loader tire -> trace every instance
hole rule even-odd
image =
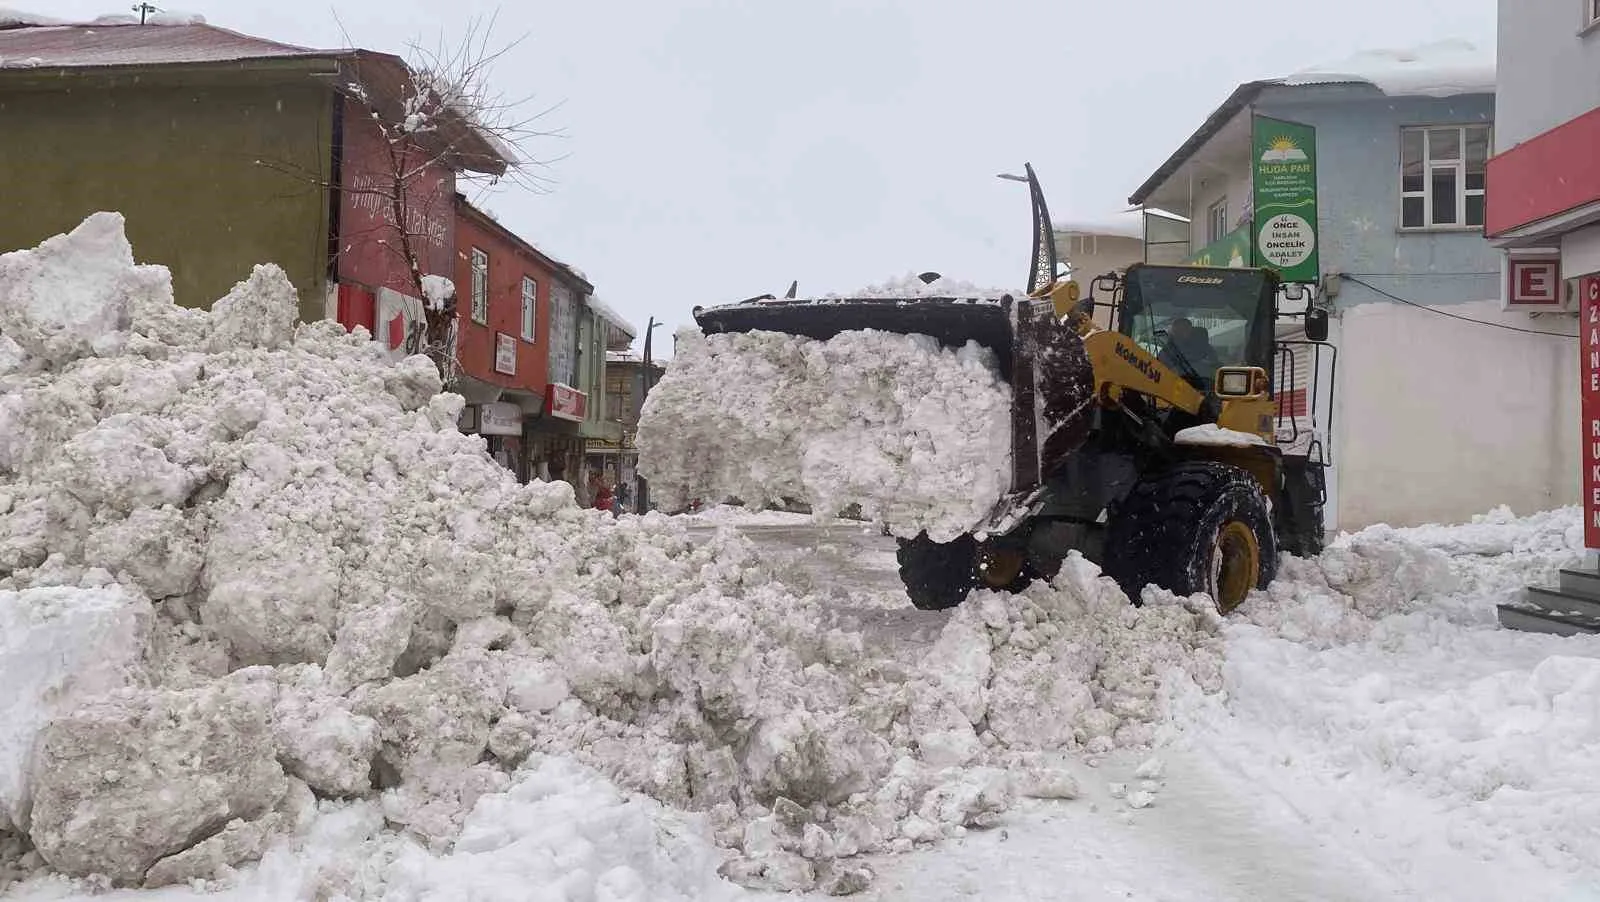
[[[1277,574],[1278,548],[1268,501],[1259,484],[1246,470],[1213,461],[1184,463],[1140,480],[1107,523],[1105,570],[1137,605],[1144,586],[1153,584],[1182,596],[1203,592],[1211,596],[1224,615],[1239,607],[1251,589],[1264,589]]]
[[[975,563],[976,542],[971,535],[964,535],[949,543],[936,543],[924,532],[909,540],[899,538],[897,556],[901,579],[913,606],[921,610],[942,610],[958,606],[976,584]]]

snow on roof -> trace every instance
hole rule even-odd
[[[1142,239],[1144,237],[1142,212],[1136,210],[1123,212],[1103,219],[1089,220],[1068,220],[1054,219],[1053,225],[1055,232],[1074,233]]]
[[[31,67],[74,68],[227,62],[250,59],[336,56],[343,51],[322,51],[258,38],[205,24],[177,24],[155,27],[113,23],[94,26],[82,25],[54,25],[0,29],[0,60],[25,60]]]
[[[631,337],[635,337],[639,334],[637,328],[630,323],[612,308],[592,293],[588,299],[589,306],[600,316],[626,333]]]
[[[1470,93],[1491,93],[1495,90],[1496,63],[1494,47],[1482,48],[1466,40],[1450,39],[1407,49],[1379,49],[1362,51],[1346,59],[1301,70],[1283,79],[1281,83],[1291,86],[1359,82],[1369,83],[1390,96],[1428,96],[1441,97]]]

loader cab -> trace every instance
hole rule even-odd
[[[1199,390],[1208,391],[1218,366],[1253,366],[1265,369],[1270,379],[1273,370],[1277,277],[1269,270],[1140,264],[1127,268],[1117,309],[1117,332],[1124,333]]]

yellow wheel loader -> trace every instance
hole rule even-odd
[[[959,604],[975,586],[1015,592],[1034,579],[1052,577],[1070,551],[1078,550],[1114,578],[1137,604],[1147,584],[1185,595],[1205,592],[1225,614],[1274,577],[1282,551],[1308,557],[1322,551],[1326,460],[1315,434],[1306,435],[1299,418],[1280,414],[1279,397],[1295,395],[1296,343],[1329,354],[1326,311],[1306,302],[1298,313],[1280,307],[1288,295],[1271,269],[1137,264],[1094,280],[1086,297],[1077,282],[1058,273],[1053,231],[1038,180],[1028,165],[1035,235],[1026,297],[761,299],[693,310],[703,333],[765,330],[823,339],[858,328],[924,334],[953,349],[973,340],[992,349],[1014,396],[1011,421],[1012,485],[990,514],[954,542],[935,543],[924,533],[899,541],[898,563],[907,594],[918,609],[943,609]],[[1282,317],[1303,317],[1307,341],[1281,342],[1275,334]],[[1095,324],[1098,311],[1106,311],[1110,329]]]

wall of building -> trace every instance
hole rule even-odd
[[[1497,96],[1500,110],[1496,122],[1495,151],[1500,152],[1600,106],[1600,32],[1582,33],[1582,4],[1577,0],[1500,0],[1497,33]]]
[[[1467,322],[1395,304],[1366,304],[1344,311],[1340,320],[1335,467],[1338,473],[1337,527],[1350,531],[1379,522],[1399,526],[1462,521],[1502,503],[1520,515],[1578,502],[1581,471],[1578,400],[1578,343],[1571,338],[1524,334]],[[1496,300],[1436,307],[1470,319],[1575,335],[1575,319],[1501,313]]]
[[[1234,172],[1210,174],[1195,180],[1193,191],[1193,203],[1190,213],[1190,254],[1196,252],[1211,242],[1208,230],[1209,209],[1220,200],[1227,199],[1228,232],[1239,222],[1241,214],[1249,208],[1252,192],[1252,180],[1248,160],[1240,160],[1239,168]]]
[[[5,136],[0,162],[0,251],[26,247],[77,226],[87,215],[101,210],[121,211],[137,260],[170,267],[176,301],[190,307],[209,307],[260,262],[281,265],[300,293],[302,318],[317,319],[324,315],[328,204],[318,180],[329,172],[332,92],[302,73],[255,73],[189,75],[181,83],[146,75],[138,81],[56,77],[23,85],[10,75],[0,82],[0,134]]]
[[[1403,126],[1493,123],[1494,98],[1483,94],[1452,97],[1381,97],[1367,86],[1334,86],[1267,91],[1257,105],[1260,113],[1317,127],[1319,194],[1319,239],[1322,272],[1354,274],[1384,291],[1424,304],[1464,303],[1499,297],[1500,258],[1477,227],[1427,231],[1401,230],[1400,131]],[[1354,287],[1337,300],[1341,308],[1386,300],[1381,295]]]
[[[1132,263],[1142,261],[1144,253],[1143,238],[1099,234],[1075,235],[1063,236],[1057,238],[1058,255],[1071,263],[1074,269],[1074,276],[1087,292],[1089,280],[1116,270],[1124,269]]]
[[[455,217],[456,264],[452,278],[457,288],[458,333],[458,359],[464,374],[490,384],[543,396],[547,385],[550,323],[548,299],[554,276],[547,267],[495,230],[482,225],[468,214]],[[481,324],[472,318],[472,288],[471,251],[474,247],[485,251],[489,257],[487,321]],[[533,278],[538,284],[538,304],[534,342],[523,340],[521,331],[523,277]],[[495,368],[498,335],[510,336],[516,347],[515,374],[499,373]]]
[[[337,271],[340,282],[354,281],[372,289],[388,288],[416,298],[419,294],[404,249],[407,242],[421,272],[454,278],[455,174],[447,167],[428,164],[427,155],[419,148],[401,148],[392,156],[388,140],[362,105],[341,102],[340,216],[337,225]],[[400,209],[396,212],[395,194],[400,194]]]

